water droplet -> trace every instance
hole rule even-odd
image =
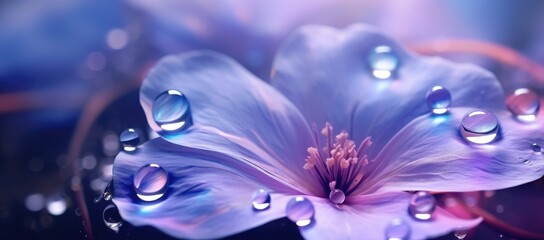
[[[368,61],[374,77],[380,79],[387,79],[391,78],[395,74],[395,70],[399,67],[399,58],[397,54],[393,51],[391,47],[382,45],[373,49],[370,53],[368,57]]]
[[[290,200],[287,204],[286,209],[286,214],[289,219],[294,222],[299,226],[306,226],[310,224],[314,215],[314,207],[312,203],[307,199],[303,197],[295,197]]]
[[[180,91],[174,90],[169,90],[162,93],[154,100],[152,110],[153,118],[159,127],[166,131],[171,131],[182,130],[188,128],[192,123],[190,111],[189,102],[187,98]]]
[[[385,233],[386,239],[391,240],[406,240],[410,238],[411,228],[406,222],[401,219],[396,218],[398,219],[393,219],[385,229]]]
[[[329,198],[331,202],[337,204],[341,204],[345,201],[345,197],[346,197],[343,191],[339,189],[335,189],[331,191],[329,195]]]
[[[25,206],[26,206],[28,210],[36,212],[36,211],[40,211],[44,208],[45,204],[45,199],[43,195],[38,193],[34,193],[36,194],[32,194],[26,197],[25,202]]]
[[[458,239],[463,239],[467,236],[468,232],[465,230],[459,230],[454,232],[454,236]]]
[[[110,204],[104,209],[103,214],[103,219],[106,226],[113,230],[117,232],[120,226],[121,228],[122,224],[122,219],[117,208],[114,204]]]
[[[525,88],[519,88],[507,98],[506,103],[507,107],[511,112],[518,120],[527,121],[533,121],[535,118],[540,106],[540,101],[538,95],[533,91],[529,89]]]
[[[412,217],[419,220],[427,220],[431,219],[431,218],[436,206],[436,201],[433,195],[428,193],[429,192],[421,191],[412,195],[412,197],[409,206],[409,211]]]
[[[499,129],[499,123],[497,119],[494,114],[488,111],[484,110],[473,110],[465,115],[462,119],[461,124],[460,130],[462,135],[467,141],[478,144],[486,144],[491,142],[497,137]]]
[[[267,209],[270,205],[271,201],[271,197],[268,191],[267,191],[263,189],[258,189],[253,193],[252,200],[252,204],[254,209],[258,210],[262,210]]]
[[[442,114],[447,112],[447,110],[451,103],[451,95],[449,91],[445,88],[441,86],[436,86],[431,89],[427,92],[426,98],[427,104],[434,114]]]
[[[149,164],[140,168],[134,176],[133,184],[138,197],[144,201],[154,201],[162,197],[166,191],[168,178],[168,173],[163,168],[156,164]]]
[[[46,207],[48,212],[52,215],[57,215],[55,216],[61,215],[66,211],[67,205],[65,200],[64,197],[63,197],[59,195],[55,195],[55,196],[50,197],[47,202],[47,206]]]
[[[137,147],[140,143],[140,138],[139,133],[134,129],[130,128],[125,130],[120,134],[120,141],[124,150],[128,152],[131,152],[137,149]]]
[[[504,211],[504,206],[500,204],[496,206],[496,212],[499,213],[503,213]]]
[[[111,180],[106,186],[103,191],[101,195],[99,196],[94,200],[96,204],[102,200],[109,201],[112,199],[113,195],[113,183]],[[101,179],[96,179],[99,180]],[[95,181],[94,179],[93,182]]]
[[[538,153],[542,152],[542,149],[540,145],[536,143],[534,143],[531,145],[531,150],[532,148],[533,152]]]
[[[523,162],[523,164],[529,165],[530,163],[531,165],[531,161],[529,159],[525,159]]]

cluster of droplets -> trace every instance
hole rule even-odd
[[[347,133],[343,132],[336,137],[336,143],[332,144],[331,132],[333,128],[327,125],[322,132],[327,138],[328,144],[324,149],[325,157],[315,148],[308,149],[309,155],[304,169],[314,169],[321,182],[329,182],[329,200],[335,204],[342,204],[346,198],[346,192],[361,180],[362,175],[353,175],[343,176],[344,179],[350,179],[353,183],[340,183],[334,180],[337,174],[331,172],[332,166],[338,163],[338,169],[345,169],[343,165],[356,166],[359,161],[365,162],[351,172],[358,173],[361,167],[367,163],[366,155],[361,154],[371,143],[369,138],[365,139],[356,152],[353,141],[347,139]],[[160,129],[159,134],[165,137],[189,128],[192,124],[192,118],[188,99],[183,93],[177,90],[168,90],[158,95],[152,104],[152,114],[154,122]],[[495,140],[499,132],[499,122],[493,113],[489,111],[476,109],[469,112],[461,119],[460,132],[464,139],[471,143],[480,144],[486,144]],[[134,175],[133,184],[137,197],[143,201],[149,202],[158,200],[165,194],[168,184],[168,172],[160,166],[152,163],[141,167]],[[394,77],[400,64],[399,57],[390,46],[381,45],[374,48],[368,56],[368,62],[373,76],[378,79],[390,79]],[[518,120],[531,121],[535,119],[540,106],[539,98],[533,91],[523,88],[515,91],[507,100],[507,107]],[[286,216],[299,226],[307,226],[311,223],[315,213],[314,206],[308,198],[298,196],[289,200],[285,209]],[[423,191],[413,194],[408,211],[413,218],[422,221],[431,220],[436,206],[436,201],[433,195]],[[434,86],[427,92],[426,102],[432,113],[438,115],[447,113],[452,98],[449,90],[441,86]],[[385,229],[385,239],[394,240],[409,239],[411,232],[410,224],[401,219],[393,219]],[[141,141],[139,133],[133,129],[127,129],[121,133],[120,139],[124,152],[132,152],[136,150]],[[251,201],[254,209],[259,212],[270,208],[272,199],[269,191],[262,189],[257,189],[253,194]],[[115,205],[111,204],[105,208],[103,213],[104,221],[109,228],[116,230],[121,226],[122,220]],[[111,200],[112,194],[112,188],[110,183],[101,197],[107,201]],[[530,148],[536,153],[541,153],[542,149],[539,144],[535,143]],[[316,168],[317,160],[323,160],[325,168],[320,169]],[[342,152],[341,157],[335,157],[338,150]]]
[[[294,222],[299,226],[303,227],[311,224],[315,211],[314,207],[310,200],[304,197],[298,196],[290,199],[287,204],[285,210],[286,215],[290,220]],[[261,211],[265,210],[269,208],[271,204],[271,197],[270,192],[264,189],[257,189],[253,194],[251,201],[255,211]]]
[[[475,144],[487,144],[496,140],[499,135],[499,122],[493,113],[486,110],[476,109],[467,113],[463,118],[459,128],[461,135],[467,142]],[[400,63],[400,57],[391,46],[384,45],[380,45],[373,48],[368,55],[368,63],[372,76],[377,79],[391,79],[396,76]],[[507,107],[516,119],[523,122],[530,122],[535,120],[540,108],[540,100],[538,95],[530,89],[526,88],[519,88],[506,98],[506,103]],[[450,91],[442,86],[434,86],[426,93],[426,102],[433,114],[439,115],[447,113],[452,101],[452,97]],[[535,152],[541,152],[536,149]],[[532,147],[533,150],[537,147]]]

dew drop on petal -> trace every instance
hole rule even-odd
[[[122,226],[122,219],[117,208],[114,204],[110,204],[104,209],[103,214],[103,220],[107,227],[108,227],[113,230],[118,231],[118,228]]]
[[[156,164],[149,164],[140,168],[134,176],[133,184],[137,195],[141,200],[146,201],[155,201],[163,196],[167,188],[168,177],[168,173],[163,168]]]
[[[140,143],[140,138],[139,133],[134,129],[130,128],[125,130],[120,134],[120,141],[124,151],[131,152],[135,150]]]
[[[538,95],[533,91],[529,89],[525,88],[520,88],[516,90],[507,98],[506,103],[507,107],[510,111],[518,120],[525,121],[533,121],[536,117],[538,111],[540,107],[540,101]]]
[[[393,51],[391,47],[382,45],[373,49],[370,53],[368,57],[368,61],[372,72],[372,74],[375,78],[382,79],[387,79],[391,78],[394,74],[399,65],[399,58],[397,54]]]
[[[394,219],[393,219],[385,229],[385,238],[388,240],[406,240],[410,238],[411,228],[404,220],[398,218]]]
[[[468,141],[472,143],[481,144],[486,144],[491,142],[497,137],[499,129],[499,123],[495,115],[491,112],[484,110],[473,110],[468,113],[462,118],[460,130],[463,137]]]
[[[329,199],[332,203],[337,204],[342,204],[345,200],[346,197],[343,191],[339,189],[333,189],[329,194]]]
[[[269,192],[263,189],[258,189],[253,193],[252,200],[252,204],[254,209],[257,210],[262,210],[266,209],[270,206],[271,202],[271,197]]]
[[[535,143],[534,142],[531,146],[532,151],[536,153],[538,153],[542,152],[542,148],[539,144]]]
[[[101,201],[102,200],[109,201],[112,199],[113,195],[113,181],[110,181],[106,186],[103,191],[102,194],[95,199],[95,203],[97,203]]]
[[[289,219],[294,222],[299,226],[306,226],[311,223],[315,212],[313,204],[306,198],[300,196],[291,199],[287,204],[286,209],[286,214]]]
[[[191,115],[190,111],[189,102],[185,95],[179,91],[175,90],[169,90],[162,93],[154,100],[152,108],[153,119],[159,127],[165,131],[169,132],[174,131],[183,130],[189,127],[192,123]]]
[[[426,96],[426,100],[427,104],[434,114],[441,114],[446,113],[448,108],[451,104],[451,96],[450,91],[445,88],[441,86],[435,86],[429,90]]]
[[[409,205],[409,209],[410,215],[416,219],[421,220],[427,220],[431,219],[433,213],[436,207],[436,201],[433,195],[429,193],[424,191],[420,191],[412,195],[412,197]]]

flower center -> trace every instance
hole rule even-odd
[[[319,146],[317,126],[313,126],[315,146],[307,148],[308,154],[305,160],[304,169],[312,172],[317,181],[322,185],[325,191],[329,193],[329,198],[332,203],[337,204],[342,204],[347,196],[359,185],[363,176],[362,170],[368,163],[367,155],[363,153],[372,143],[370,137],[368,137],[362,141],[357,149],[354,141],[348,139],[348,133],[343,131],[336,135],[333,142],[332,126],[327,122],[321,132],[325,136],[326,140],[325,146],[321,150],[318,150]]]

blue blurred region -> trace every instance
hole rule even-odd
[[[70,85],[80,81],[76,74],[76,67],[83,62],[90,52],[106,48],[105,37],[109,30],[122,24],[121,4],[117,1],[101,0],[51,0],[47,1],[33,0],[23,1],[3,1],[0,8],[0,70],[0,92],[19,90],[46,88],[60,84]]]

